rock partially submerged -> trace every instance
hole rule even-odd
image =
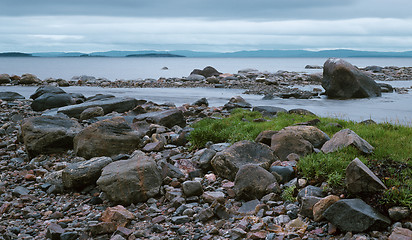
[[[323,76],[322,83],[322,87],[326,90],[325,93],[328,96],[332,98],[346,99],[351,98],[363,98],[376,97],[381,96],[381,89],[379,85],[373,80],[368,76],[355,67],[349,63],[341,59],[332,58],[327,60],[324,64]]]

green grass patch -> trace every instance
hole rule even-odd
[[[325,154],[321,153],[308,155],[299,161],[298,168],[300,175],[316,183],[326,182],[334,188],[342,188],[344,184],[345,170],[348,164],[357,157],[372,169],[389,189],[379,196],[378,202],[386,206],[401,205],[412,208],[412,127],[393,125],[388,123],[367,125],[334,118],[319,118],[321,122],[316,126],[331,137],[341,129],[348,128],[352,130],[376,148],[372,155],[363,155],[354,148],[350,147],[333,153]],[[192,125],[194,129],[190,134],[190,140],[193,148],[203,148],[208,141],[215,143],[226,142],[232,143],[243,140],[254,140],[261,131],[268,130],[278,130],[296,123],[309,121],[316,117],[283,113],[265,122],[253,122],[254,119],[262,118],[261,113],[235,109],[229,117],[220,119],[214,119],[206,118]],[[339,123],[343,128],[338,127],[330,123]]]

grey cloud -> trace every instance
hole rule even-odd
[[[2,15],[15,16],[60,15],[116,16],[149,17],[163,18],[166,17],[193,17],[213,19],[252,19],[257,20],[280,19],[340,19],[358,17],[411,17],[410,10],[412,8],[412,1],[406,0],[393,0],[389,1],[381,0],[264,0],[184,0],[167,1],[163,0],[121,0],[117,1],[109,0],[73,0],[67,1],[45,0],[2,0],[0,4],[0,9],[2,9]]]

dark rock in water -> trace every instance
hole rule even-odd
[[[271,146],[271,144],[272,136],[278,132],[279,131],[268,130],[264,130],[266,131],[263,131],[256,137],[255,142],[259,142],[265,144],[269,146]]]
[[[240,108],[244,108],[248,109],[252,107],[252,105],[244,100],[241,96],[235,96],[237,97],[232,97],[229,101],[229,102],[224,105],[223,109],[232,110],[230,109]]]
[[[7,92],[0,92],[0,99],[6,101],[12,101],[16,100],[25,99],[25,97],[20,94],[19,93],[6,91]]]
[[[62,178],[64,187],[70,189],[76,189],[80,190],[90,185],[94,185],[101,174],[102,169],[106,166],[112,162],[112,159],[108,157],[97,157],[89,160],[70,164],[70,165],[65,168],[62,173]]]
[[[30,98],[34,100],[41,96],[42,95],[48,93],[58,94],[67,93],[64,90],[58,87],[52,86],[42,86],[38,88],[37,89],[30,97]]]
[[[203,70],[198,69],[194,69],[191,73],[191,75],[194,74],[201,75],[205,77],[206,78],[214,76],[218,76],[222,73],[219,72],[214,68],[210,66],[206,66]]]
[[[376,72],[374,73],[381,72],[382,72],[383,68],[382,67],[373,65],[374,66],[368,66],[364,68],[364,70],[369,71]]]
[[[391,93],[395,90],[393,88],[390,84],[384,83],[378,83],[378,86],[381,88],[381,92],[387,93]]]
[[[9,75],[7,74],[0,74],[0,84],[6,84],[11,82],[11,79]]]
[[[305,115],[310,115],[317,116],[314,113],[308,110],[304,109],[292,109],[287,112],[290,114]]]
[[[363,163],[356,157],[346,168],[346,186],[349,192],[354,194],[361,193],[372,193],[381,191],[387,189],[386,187],[378,177]]]
[[[143,202],[159,193],[160,187],[162,183],[161,175],[157,167],[156,163],[152,158],[148,157],[141,151],[135,151],[129,160],[122,160],[111,163],[105,167],[103,169],[101,176],[97,181],[98,186],[107,194],[108,199],[114,203],[118,203],[126,206],[132,203]]]
[[[267,187],[272,184],[276,182],[276,178],[269,172],[263,168],[257,165],[253,164],[248,164],[241,166],[239,170],[236,175],[234,183],[234,190],[237,198],[242,199],[248,200],[259,199],[263,197],[267,192]]]
[[[376,230],[384,230],[390,225],[391,221],[386,217],[381,214],[375,210],[370,206],[360,199],[344,199],[338,201],[330,206],[323,214],[326,219],[343,231],[348,232],[362,232]]]
[[[242,141],[235,143],[231,146],[223,151],[216,154],[211,162],[216,174],[222,177],[233,181],[240,167],[247,164],[255,164],[260,166],[266,169],[268,169],[275,158],[270,148],[266,145],[261,143],[257,143],[249,141]]]
[[[345,99],[354,98],[361,98],[376,97],[381,96],[381,89],[377,83],[368,76],[355,67],[349,63],[341,59],[331,58],[326,61],[324,65],[322,84],[322,87],[326,90],[325,93],[328,97],[335,98]]]
[[[45,93],[38,97],[32,102],[31,106],[34,111],[43,111],[47,109],[57,108],[66,106],[71,105],[76,103],[76,101],[70,94],[64,93],[57,94],[53,93]]]
[[[131,98],[110,98],[108,99],[99,100],[93,101],[89,101],[79,104],[68,106],[62,107],[57,110],[58,113],[62,113],[68,115],[66,116],[72,117],[79,118],[81,113],[86,109],[92,107],[97,107],[99,106],[103,108],[105,115],[114,111],[120,113],[128,111],[134,108],[138,105],[138,100]]]
[[[185,127],[186,125],[186,121],[183,115],[182,111],[181,111],[177,109],[172,109],[168,110],[155,112],[151,112],[135,116],[136,121],[140,121],[145,120],[150,123],[155,123],[166,127],[171,128],[176,125],[181,127]]]
[[[191,105],[200,106],[206,106],[206,108],[209,104],[206,98],[202,98],[198,100]]]
[[[314,65],[307,65],[306,64],[305,69],[322,69],[323,67],[322,66]]]
[[[74,151],[76,155],[83,157],[87,159],[100,156],[111,156],[123,153],[128,153],[138,148],[141,143],[141,136],[129,126],[123,117],[116,117],[114,118],[100,121],[93,124],[82,130],[74,139]]]
[[[40,79],[36,78],[38,77],[32,74],[23,74],[20,79],[19,82],[19,84],[36,84],[40,82]]]
[[[334,136],[322,146],[321,150],[325,153],[333,152],[343,148],[345,148],[351,145],[355,147],[362,152],[366,154],[370,154],[374,152],[374,147],[372,146],[366,141],[357,135],[356,133],[349,129],[344,129],[334,134]]]
[[[253,107],[252,111],[257,111],[262,113],[264,117],[265,116],[275,116],[278,112],[282,112],[286,113],[287,111],[286,109],[278,107],[268,106],[256,106],[254,107]]]
[[[30,118],[24,120],[21,125],[22,137],[27,152],[32,156],[45,153],[58,153],[73,148],[73,139],[78,132],[82,129],[79,123],[68,118],[57,117],[53,116],[39,116]]]

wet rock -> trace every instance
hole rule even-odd
[[[61,107],[56,112],[65,114],[70,117],[80,118],[81,113],[87,108],[96,107],[102,107],[105,115],[106,114],[113,112],[123,113],[135,108],[138,105],[139,101],[133,98],[106,98],[101,100],[89,101],[79,104]]]
[[[90,185],[94,185],[101,174],[103,168],[113,161],[108,157],[96,157],[89,160],[70,164],[70,165],[65,168],[62,173],[62,179],[64,187],[70,189],[82,189]]]
[[[152,158],[148,157],[141,151],[135,151],[129,160],[121,160],[110,164],[103,168],[101,176],[97,182],[98,186],[106,193],[109,200],[115,203],[119,203],[125,205],[129,205],[132,203],[143,202],[159,193],[160,187],[162,183],[161,175],[154,160]]]
[[[333,195],[326,196],[328,197],[323,198],[319,201],[313,206],[313,216],[315,221],[321,221],[323,218],[323,212],[331,206],[331,205],[340,200],[341,199],[337,196]]]
[[[209,104],[206,98],[202,98],[200,99],[199,99],[192,104],[192,105],[199,106],[206,106],[206,108]]]
[[[412,231],[408,229],[404,228],[396,227],[392,232],[389,237],[389,240],[408,240],[412,239]]]
[[[384,83],[378,83],[378,85],[381,89],[381,92],[387,93],[391,93],[395,90],[394,89],[390,84]]]
[[[307,65],[306,64],[305,69],[321,69],[324,67],[317,65]]]
[[[81,129],[80,124],[76,121],[66,118],[50,116],[38,116],[36,117],[32,117],[24,120],[21,125],[22,137],[27,152],[32,156],[36,156],[43,153],[57,153],[73,148],[73,140],[75,136]]]
[[[135,119],[138,121],[146,120],[147,122],[152,123],[158,124],[166,127],[171,128],[176,125],[181,127],[185,127],[186,125],[186,121],[183,115],[182,111],[181,111],[177,109],[169,109],[171,110],[153,112],[142,114],[135,116]]]
[[[349,98],[361,98],[376,97],[381,96],[381,89],[377,83],[368,76],[359,70],[349,63],[341,59],[331,58],[326,61],[324,65],[323,77],[322,82],[322,87],[326,90],[325,93],[328,96],[332,98],[348,99]]]
[[[91,107],[84,110],[80,115],[80,120],[85,120],[96,117],[103,116],[104,116],[104,111],[102,107],[98,106],[96,107]]]
[[[349,146],[353,146],[355,147],[360,151],[366,154],[371,154],[374,150],[373,146],[372,146],[366,141],[357,135],[356,133],[349,129],[344,129],[334,134],[334,136],[322,146],[321,150],[325,153],[328,153],[336,151],[342,148],[345,148]]]
[[[5,92],[0,92],[0,100],[9,101],[13,101],[18,100],[25,99],[25,97],[18,93],[14,92],[7,91]]]
[[[261,143],[257,143],[249,141],[241,141],[234,144],[220,153],[217,153],[211,162],[216,174],[222,177],[233,181],[240,167],[247,164],[255,164],[267,169],[274,160],[273,154],[271,150],[268,146]]]
[[[74,151],[77,156],[81,156],[87,159],[100,156],[111,156],[123,153],[128,153],[138,148],[141,143],[141,138],[138,132],[134,131],[127,123],[123,117],[116,117],[114,118],[100,121],[90,125],[81,131],[74,139]]]
[[[208,66],[202,70],[198,69],[194,69],[191,73],[190,75],[195,74],[201,75],[205,77],[206,78],[214,76],[219,76],[221,73],[217,71],[214,67]]]
[[[395,221],[400,221],[398,220],[406,219],[409,215],[410,217],[411,212],[408,207],[400,207],[396,206],[388,209],[388,214],[391,219]]]
[[[298,192],[297,198],[299,201],[304,197],[314,196],[317,197],[324,197],[324,194],[322,189],[321,188],[310,185],[307,186]]]
[[[251,164],[247,164],[242,166],[241,166],[239,170],[236,175],[235,180],[234,190],[237,198],[242,199],[249,200],[257,198],[258,199],[262,198],[267,192],[267,187],[277,181],[276,180],[275,177],[269,172],[263,168],[257,165]]]
[[[252,111],[257,111],[262,113],[264,117],[265,116],[274,116],[279,112],[281,112],[286,113],[287,111],[286,109],[278,107],[268,106],[256,106],[254,107],[253,107]]]
[[[201,183],[198,181],[186,181],[182,183],[183,192],[186,197],[197,196],[199,196],[203,194],[203,189]]]
[[[375,73],[380,72],[384,69],[383,68],[379,66],[373,65],[372,66],[368,66],[363,69],[366,71],[371,71]]]
[[[104,222],[110,222],[114,223],[118,227],[125,227],[131,220],[135,219],[135,216],[129,211],[121,205],[117,205],[117,206],[105,208],[107,209],[102,213],[101,220]]]
[[[317,116],[312,112],[308,110],[304,109],[297,108],[299,109],[292,109],[287,112],[290,114],[304,115],[308,115],[308,116],[310,115]]]
[[[390,220],[375,210],[370,206],[360,199],[344,199],[338,201],[330,206],[323,214],[326,219],[343,231],[348,232],[363,232],[369,230],[379,230],[384,229],[390,225]]]
[[[0,84],[6,84],[11,82],[11,79],[9,75],[7,74],[0,74]]]
[[[387,189],[387,188],[379,178],[363,163],[356,157],[346,168],[346,184],[347,190],[351,193],[355,194],[362,193],[372,193],[381,191]]]
[[[273,135],[279,132],[277,131],[270,130],[267,130],[263,131],[256,137],[255,142],[259,142],[265,144],[269,146],[271,145],[271,140]]]

